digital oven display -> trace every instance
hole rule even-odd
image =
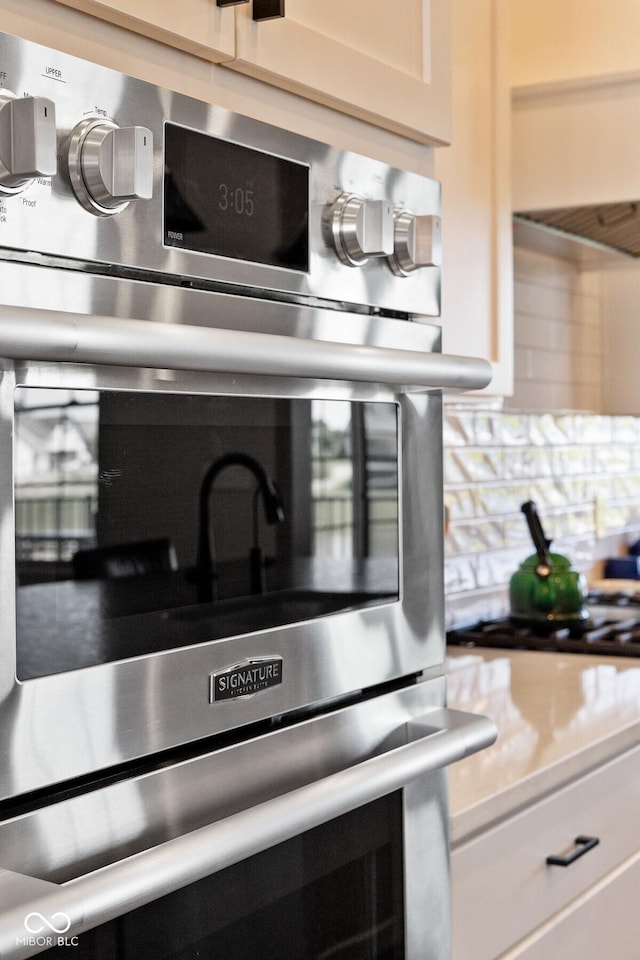
[[[171,124],[165,124],[164,241],[167,246],[304,272],[308,271],[309,251],[308,239],[309,171],[306,165]]]

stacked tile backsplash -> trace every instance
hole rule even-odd
[[[575,262],[516,247],[514,251],[514,307],[515,385],[514,394],[505,401],[507,406],[523,410],[536,409],[560,410],[575,409],[603,412],[602,294],[599,272],[583,270]]]
[[[553,550],[569,556],[574,566],[593,578],[601,575],[603,556],[620,554],[627,542],[640,538],[640,419],[577,413],[521,413],[509,410],[448,405],[445,416],[444,449],[445,502],[449,520],[445,544],[445,583],[448,625],[504,615],[508,610],[508,583],[511,575],[533,550],[521,504],[528,500],[535,500],[547,537],[553,538]]]
[[[601,318],[598,274],[583,274],[574,263],[516,248],[514,262],[516,386],[512,399],[448,403],[445,410],[445,499],[449,520],[445,544],[445,579],[447,626],[502,616],[508,612],[508,584],[512,573],[533,550],[521,504],[530,499],[536,502],[547,536],[553,539],[553,549],[565,555],[590,578],[601,577],[604,557],[624,554],[627,545],[640,537],[640,418],[603,415],[601,364]]]

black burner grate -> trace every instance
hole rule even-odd
[[[580,624],[553,628],[528,626],[515,623],[508,618],[481,622],[472,627],[453,630],[447,634],[447,644],[471,647],[478,646],[495,648],[591,654],[614,656],[640,657],[640,610],[638,618],[630,613],[628,618],[609,619],[605,616],[595,616]]]

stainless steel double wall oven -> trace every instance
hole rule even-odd
[[[0,955],[117,958],[446,958],[449,944],[446,765],[491,741],[493,725],[445,708],[442,556],[441,389],[482,386],[489,373],[483,362],[440,355],[439,329],[426,321],[439,310],[439,187],[434,181],[314,142],[5,35],[0,38],[0,539]]]

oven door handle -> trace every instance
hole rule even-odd
[[[492,719],[439,707],[405,724],[395,734],[403,740],[402,745],[292,791],[59,885],[0,869],[0,955],[4,960],[26,958],[52,946],[47,937],[72,937],[144,905],[398,789],[422,775],[444,767],[493,743],[497,732]]]
[[[208,327],[92,316],[28,308],[0,306],[0,356],[18,360],[72,362],[252,375],[372,382],[435,389],[466,390],[483,388],[491,381],[492,365],[483,359],[402,349],[380,347]]]

